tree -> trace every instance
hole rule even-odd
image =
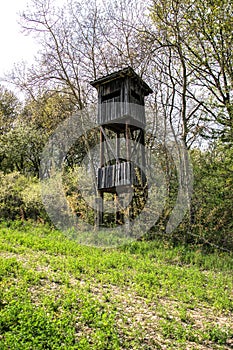
[[[14,93],[8,90],[2,86],[0,86],[0,146],[2,143],[2,139],[6,133],[10,131],[13,127],[16,120],[20,111],[20,103],[16,96],[15,97]],[[0,171],[1,169],[1,165],[4,160],[5,156],[5,155],[1,146],[0,147]]]
[[[23,174],[28,175],[39,176],[40,160],[40,154],[43,148],[48,137],[45,133],[43,129],[38,129],[32,124],[27,124],[27,123],[18,121],[16,125],[7,133],[2,136],[0,140],[0,156],[2,160],[0,165],[2,170],[5,172],[11,172],[15,170],[19,171]]]
[[[6,132],[11,129],[20,111],[20,103],[16,96],[15,97],[14,93],[8,90],[2,86],[0,86],[0,135],[4,134]]]
[[[70,98],[77,108],[82,109],[92,99],[93,90],[88,83],[100,76],[129,65],[142,72],[146,70],[150,53],[150,47],[144,44],[135,25],[139,22],[143,23],[142,18],[146,7],[142,1],[131,0],[111,1],[106,1],[101,4],[93,0],[81,2],[70,0],[64,8],[54,7],[51,0],[31,0],[31,6],[22,14],[21,21],[24,31],[28,34],[35,35],[41,46],[41,50],[33,67],[25,70],[21,67],[13,75],[14,82],[25,91],[26,89],[30,95],[34,95],[35,90],[51,89],[66,91]]]
[[[192,150],[192,159],[194,168],[195,182],[192,204],[192,232],[194,235],[191,240],[196,240],[205,244],[211,243],[225,249],[233,249],[233,245],[232,202],[233,198],[231,189],[233,185],[233,167],[232,169],[233,153],[232,148],[221,142],[216,142],[209,150],[202,152],[198,149]]]
[[[53,7],[51,1],[36,1],[32,0],[33,6],[22,14],[22,26],[27,33],[35,34],[40,41],[42,49],[37,63],[27,71],[26,83],[20,74],[15,74],[14,82],[23,88],[27,88],[33,96],[35,87],[39,89],[60,90],[65,91],[76,108],[81,110],[85,106],[93,101],[94,90],[90,88],[89,82],[97,77],[129,65],[136,69],[139,74],[146,76],[155,88],[159,87],[161,100],[158,119],[164,119],[164,114],[171,125],[177,135],[181,136],[187,146],[191,145],[201,129],[196,117],[203,103],[195,100],[191,96],[190,72],[184,59],[184,54],[180,41],[174,50],[164,50],[169,45],[160,44],[157,38],[157,30],[154,36],[150,29],[152,22],[148,15],[147,4],[141,1],[130,0],[112,1],[106,1],[98,4],[94,1],[86,1],[82,4],[71,0],[68,7],[60,8]],[[168,103],[163,92],[166,87],[169,98],[170,110],[164,108]],[[158,101],[152,103],[154,109]]]
[[[39,176],[40,154],[49,136],[61,122],[74,113],[75,113],[75,107],[67,97],[67,94],[56,92],[47,92],[33,98],[28,98],[18,115],[14,114],[14,121],[11,125],[4,124],[4,132],[0,137],[0,143],[1,147],[0,152],[0,164],[2,170],[6,172],[16,170],[26,174],[33,174]]]
[[[27,123],[34,125],[36,128],[43,129],[43,132],[47,134],[51,134],[59,124],[67,118],[72,115],[76,112],[76,105],[72,104],[67,94],[63,92],[51,92],[47,91],[38,95],[33,98],[28,98],[25,102],[25,104],[20,115],[20,119]]]
[[[15,73],[14,82],[33,96],[44,89],[60,91],[65,91],[76,108],[81,109],[93,100],[94,91],[89,87],[89,81],[114,70],[130,64],[138,73],[147,77],[157,94],[158,100],[152,102],[153,106],[159,114],[158,119],[166,118],[178,137],[183,139],[187,147],[191,146],[198,136],[217,136],[221,134],[226,139],[232,136],[232,105],[231,101],[232,83],[232,55],[230,45],[232,37],[232,4],[226,0],[205,1],[201,0],[152,0],[150,5],[141,1],[129,0],[97,2],[93,1],[76,2],[72,0],[64,8],[55,7],[52,1],[32,0],[32,6],[22,14],[22,26],[26,32],[36,36],[41,44],[41,52],[35,65],[26,71],[26,82],[22,69]],[[149,7],[151,12],[151,17],[147,16]]]
[[[179,58],[178,68],[183,74],[183,83],[189,78],[190,86],[183,84],[182,98],[191,98],[196,105],[195,110],[197,107],[206,115],[202,119],[203,124],[200,132],[211,137],[220,134],[226,139],[227,135],[232,141],[232,113],[233,67],[231,46],[232,38],[232,17],[233,7],[232,2],[215,0],[211,1],[200,0],[196,1],[191,0],[187,1],[179,0],[153,0],[152,16],[154,23],[154,36],[158,45],[165,47],[172,52],[174,58],[176,54]],[[182,113],[185,113],[185,99],[182,108]],[[173,81],[176,77],[172,74]]]

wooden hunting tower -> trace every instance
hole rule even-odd
[[[103,224],[103,205],[104,193],[111,193],[115,196],[116,206],[115,220],[118,223],[122,222],[122,216],[120,213],[120,207],[119,194],[133,192],[133,199],[128,207],[128,216],[129,220],[134,216],[132,203],[134,200],[134,207],[139,208],[140,197],[145,197],[146,188],[145,159],[145,129],[146,123],[145,116],[144,97],[153,92],[150,88],[134,71],[131,67],[113,73],[91,82],[90,84],[98,90],[98,113],[97,120],[100,130],[100,162],[97,177],[97,184],[99,196],[99,204],[97,225]]]

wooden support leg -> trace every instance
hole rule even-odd
[[[117,194],[116,192],[115,197],[115,222],[117,225],[122,224],[120,209],[120,205],[118,192]]]
[[[125,206],[124,215],[125,230],[128,235],[130,235],[131,229],[131,224],[130,220],[132,215],[130,199],[131,195],[130,192],[126,192],[125,197],[125,203],[124,208]]]
[[[103,224],[103,212],[104,208],[103,204],[104,196],[103,192],[99,192],[99,195],[96,199],[97,214],[96,215],[96,229],[99,229]]]

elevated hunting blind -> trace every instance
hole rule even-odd
[[[115,216],[116,223],[123,223],[128,216],[129,220],[136,216],[139,209],[141,207],[146,195],[145,152],[145,125],[146,127],[144,100],[152,91],[148,85],[137,75],[131,67],[113,73],[91,82],[90,84],[97,89],[98,95],[98,113],[97,120],[100,130],[100,162],[97,175],[97,184],[99,196],[98,226],[103,224],[103,213],[104,193],[112,193],[115,198],[116,207]],[[131,199],[127,206],[127,209],[123,216],[121,208],[125,206],[121,202],[120,197],[122,193],[127,194],[131,193]]]

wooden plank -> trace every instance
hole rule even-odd
[[[101,187],[101,168],[98,168],[97,177],[97,186],[99,190]]]
[[[112,186],[112,166],[109,166],[108,171],[108,187],[111,188]]]
[[[130,137],[130,127],[128,121],[127,121],[125,125],[125,129],[126,141],[126,159],[128,160],[132,159],[130,158],[131,156],[131,152]]]
[[[98,185],[98,189],[112,189],[117,186],[126,186],[128,185],[141,186],[145,185],[146,181],[146,177],[144,173],[143,169],[130,162],[124,162],[120,163],[117,163],[113,165],[108,165],[104,167],[98,169],[97,178]]]
[[[112,167],[112,186],[115,187],[115,183],[116,173],[116,167],[114,164]]]
[[[102,188],[104,188],[105,184],[105,172],[103,167],[102,169]]]
[[[102,167],[104,163],[104,139],[105,141],[104,135],[102,130],[100,128],[100,167]]]
[[[127,162],[127,184],[131,184],[131,163],[129,162]]]
[[[116,181],[116,186],[119,186],[120,184],[120,164],[119,162],[116,166],[116,178],[117,176]]]
[[[106,171],[105,169],[106,173],[106,180],[105,187],[108,188],[109,188],[109,167],[106,167]]]

